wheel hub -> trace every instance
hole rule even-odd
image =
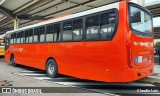
[[[53,74],[54,72],[54,67],[53,63],[50,63],[49,66],[49,73]]]

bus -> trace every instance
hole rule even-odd
[[[115,3],[106,5],[74,14],[67,16],[44,22],[43,22],[7,32],[5,38],[5,60],[9,62],[14,66],[18,66],[16,65],[19,64],[43,70],[46,70],[47,75],[52,78],[54,78],[61,74],[82,79],[98,81],[107,82],[130,82],[141,79],[153,74],[154,66],[154,43],[152,14],[145,8],[133,3],[124,1],[120,1]]]
[[[5,52],[4,47],[4,35],[0,35],[0,56],[4,56],[4,50]]]

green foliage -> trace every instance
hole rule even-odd
[[[159,50],[160,48],[160,42],[156,42],[155,45],[156,46],[157,46]]]

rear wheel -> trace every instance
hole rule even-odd
[[[11,62],[12,66],[16,67],[17,65],[15,62],[15,57],[13,56],[11,56]]]
[[[55,78],[58,74],[58,68],[56,63],[54,59],[50,59],[48,60],[46,66],[47,64],[46,69],[47,75],[52,78]]]

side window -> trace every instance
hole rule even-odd
[[[21,42],[19,43],[24,43],[24,32],[22,30],[20,33],[20,40]]]
[[[53,40],[53,34],[54,28],[53,30],[53,25],[51,24],[52,25],[47,25],[46,30],[46,42],[52,42]]]
[[[44,27],[40,27],[39,31],[40,29],[40,42],[45,42],[45,27],[43,26]]]
[[[17,32],[17,43],[20,43],[20,32]]]
[[[29,39],[29,31],[27,29],[25,32],[25,43],[28,43]]]
[[[63,25],[63,29],[62,40],[65,41],[72,41],[72,21],[67,21],[69,22],[64,22]]]
[[[83,33],[83,29],[82,24],[83,24],[82,19],[77,19],[79,20],[74,20],[73,23],[73,41],[78,41],[82,40]]]
[[[111,13],[107,13],[101,14],[101,22],[100,26],[101,24],[100,35],[101,40],[108,40],[112,39],[113,35],[114,30],[115,32],[116,20],[116,13],[114,12],[109,12]]]
[[[16,37],[17,39],[16,33],[14,33],[14,44],[16,44]]]
[[[40,28],[36,28],[34,31],[34,40],[32,41],[36,42],[34,43],[39,42],[39,38]]]
[[[14,34],[12,32],[10,42],[12,45],[14,42]]]
[[[96,16],[87,17],[86,20],[86,39],[89,40],[99,40],[99,31],[100,25],[99,27],[100,23],[99,25],[100,21],[100,16],[98,15],[94,15]]]
[[[29,43],[32,43],[33,41],[33,29],[31,29],[27,32],[30,32],[28,33],[29,35],[28,40],[29,38]]]
[[[60,36],[61,28],[61,24],[55,24],[54,27],[54,39],[55,43],[56,41],[60,41]]]
[[[11,38],[11,34],[9,33],[5,35],[5,49],[6,51],[9,47],[10,42]]]

